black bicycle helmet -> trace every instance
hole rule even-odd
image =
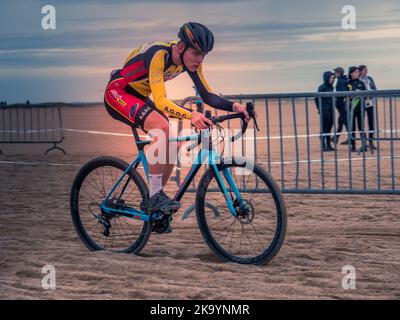
[[[205,26],[199,23],[193,22],[188,22],[183,25],[180,29],[178,35],[179,39],[183,41],[186,45],[195,49],[201,52],[207,53],[212,51],[214,43],[214,37],[212,32]]]

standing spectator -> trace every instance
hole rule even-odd
[[[336,133],[334,137],[334,143],[338,143],[340,135],[343,129],[344,125],[348,132],[347,113],[346,106],[344,97],[336,97],[336,108],[339,114],[338,120],[338,124]],[[337,80],[336,87],[336,92],[347,91],[347,83],[348,79],[344,74],[344,70],[341,66],[334,69],[335,73],[335,76]],[[348,140],[345,141],[340,144],[348,144]]]
[[[374,135],[373,130],[374,132],[374,100],[371,98],[367,98],[365,101],[365,105],[367,116],[368,121],[369,141],[369,145],[372,149],[376,149],[373,142]],[[361,65],[359,66],[360,72],[360,79],[364,84],[367,90],[377,90],[377,88],[374,81],[372,77],[368,76],[368,70],[366,65]]]
[[[361,108],[362,106],[361,97],[351,97],[349,105],[350,105],[350,123],[352,127],[350,137],[351,135],[351,151],[356,151],[355,144],[356,146],[355,137],[355,133],[356,121],[359,130],[362,141],[365,141],[365,134],[363,131],[363,121]],[[347,86],[348,91],[362,91],[366,90],[364,83],[359,79],[360,75],[359,68],[355,66],[351,66],[348,72],[349,80]],[[365,151],[366,146],[363,144],[359,151],[360,152]]]
[[[333,101],[332,97],[326,97],[320,98],[316,97],[315,100],[319,115],[320,115],[322,124],[321,133],[322,151],[334,151],[331,145],[331,140],[330,133],[332,129],[333,125]],[[326,71],[323,75],[323,84],[319,85],[318,92],[333,92],[333,84],[335,79],[335,75],[330,71]],[[318,103],[321,102],[321,105]]]

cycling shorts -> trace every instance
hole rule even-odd
[[[147,133],[147,132],[144,128],[144,124],[147,117],[153,112],[157,112],[163,116],[168,123],[168,118],[164,113],[157,109],[154,103],[148,98],[143,96],[137,92],[127,84],[125,79],[120,75],[119,70],[113,74],[105,90],[104,101],[105,106],[108,112],[113,118],[133,127],[137,127]]]

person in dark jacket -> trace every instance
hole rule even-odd
[[[371,98],[369,98],[365,100],[365,109],[367,116],[368,121],[369,141],[369,145],[372,149],[376,149],[376,148],[373,142],[374,135],[373,130],[374,132],[374,100]],[[375,83],[372,77],[368,76],[368,70],[366,65],[361,65],[359,66],[360,72],[360,79],[364,84],[367,90],[377,90],[376,84]]]
[[[334,149],[331,145],[331,138],[330,134],[333,126],[333,115],[334,99],[331,97],[324,97],[320,98],[316,97],[315,100],[318,112],[321,118],[320,121],[322,125],[321,130],[321,142],[323,151],[333,151]],[[330,71],[326,71],[323,75],[323,84],[319,85],[318,92],[333,92],[333,86],[335,75]]]
[[[358,127],[362,141],[365,141],[365,134],[363,131],[363,123],[362,112],[361,108],[363,107],[362,97],[352,97],[349,99],[350,115],[350,119],[349,123],[352,125],[351,132],[351,151],[356,151],[355,131],[356,127],[356,122]],[[366,88],[363,82],[359,79],[360,75],[359,68],[355,66],[351,66],[348,73],[349,79],[347,83],[347,87],[348,91],[365,91]],[[363,144],[359,151],[359,152],[366,151],[366,146]]]
[[[338,124],[335,136],[334,137],[334,141],[337,145],[340,135],[343,129],[344,125],[348,132],[347,121],[347,112],[346,108],[345,97],[336,97],[336,108],[339,114],[338,120]],[[335,89],[336,89],[336,92],[347,91],[347,86],[348,78],[344,74],[344,70],[341,66],[334,69],[337,81]],[[342,142],[342,144],[347,144],[349,140]]]

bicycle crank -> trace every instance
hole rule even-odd
[[[172,230],[170,224],[173,218],[172,218],[171,214],[162,214],[160,217],[154,220],[152,228],[152,232],[155,232],[160,234],[165,233],[170,233]]]

